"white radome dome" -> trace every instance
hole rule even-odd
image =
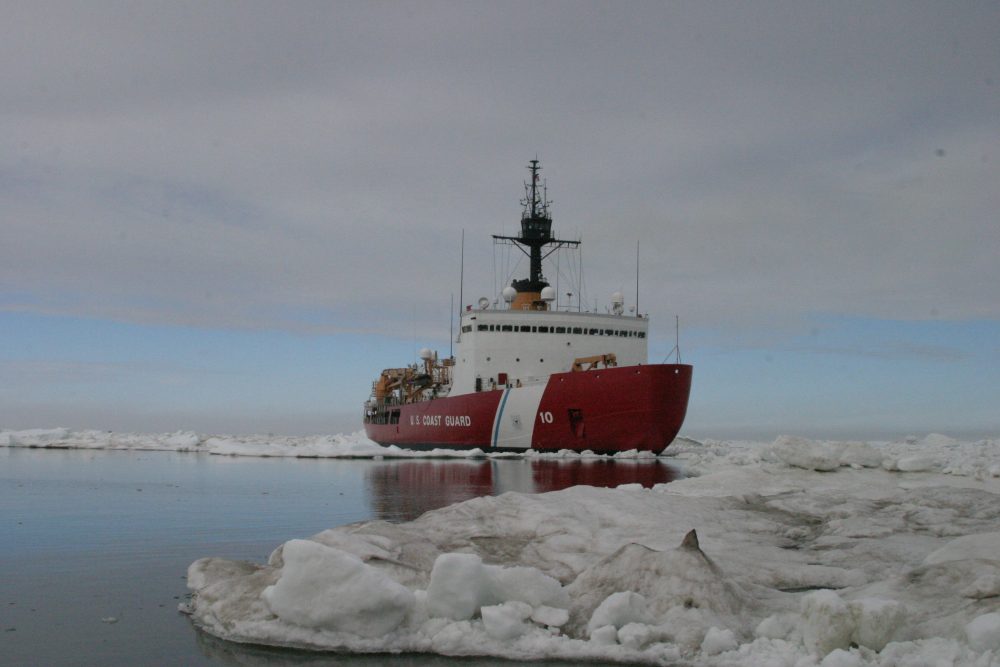
[[[540,296],[543,301],[550,302],[555,300],[556,296],[555,290],[550,286],[545,286],[541,291]]]
[[[423,360],[432,360],[434,355],[431,349],[425,347],[420,349],[419,354],[419,358]]]
[[[611,296],[611,300],[613,304],[624,304],[624,297],[621,292],[615,291]]]
[[[502,291],[502,296],[505,302],[509,303],[513,301],[516,296],[517,292],[515,288],[511,286],[506,286]]]

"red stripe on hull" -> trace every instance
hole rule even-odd
[[[556,374],[551,377],[540,403],[538,412],[546,415],[536,423],[533,438],[533,448],[608,451],[637,450],[659,452],[668,446],[676,436],[685,418],[692,379],[692,365],[659,364],[635,366]]]
[[[632,449],[660,452],[675,438],[685,418],[692,378],[691,365],[658,364],[552,374],[541,397],[534,419],[532,448],[538,450],[568,449],[577,451],[614,452]],[[379,443],[406,446],[491,449],[494,420],[504,391],[497,390],[431,400],[400,406],[399,424],[365,424],[366,436]]]

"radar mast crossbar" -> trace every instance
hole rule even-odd
[[[542,274],[542,261],[561,247],[580,246],[580,241],[563,240],[552,238],[551,230],[552,220],[549,210],[551,202],[547,197],[547,183],[539,183],[540,162],[535,159],[530,161],[528,168],[531,173],[531,180],[525,183],[525,197],[521,202],[523,207],[520,236],[509,236],[493,235],[493,240],[516,246],[530,258],[530,271],[528,280],[514,280],[512,286],[519,292],[539,292],[548,285]],[[543,254],[542,249],[546,246],[555,246]]]

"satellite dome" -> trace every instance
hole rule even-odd
[[[554,301],[556,297],[555,290],[550,286],[545,286],[541,291],[540,295],[542,300],[548,302]]]
[[[480,297],[478,301],[479,308],[482,310],[488,309],[490,301],[487,297]]]
[[[612,294],[611,298],[612,304],[612,312],[616,315],[622,315],[624,311],[624,299],[623,294],[619,291],[617,291]]]
[[[505,302],[509,303],[513,301],[516,296],[517,292],[515,288],[511,286],[506,286],[502,291],[502,296]]]
[[[419,352],[419,358],[426,361],[428,360],[432,360],[434,355],[431,349],[424,347]]]

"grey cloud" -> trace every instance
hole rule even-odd
[[[211,327],[407,332],[416,311],[421,332],[441,331],[450,291],[456,291],[458,235],[467,229],[466,295],[489,294],[494,288],[488,234],[516,225],[523,164],[537,152],[544,162],[560,235],[583,237],[588,291],[593,299],[622,287],[631,295],[635,240],[642,240],[643,311],[680,314],[692,325],[740,328],[827,312],[903,319],[1000,317],[997,161],[1000,157],[1000,13],[994,4],[882,3],[877,5],[754,3],[632,4],[626,9],[600,4],[562,3],[486,4],[128,4],[14,6],[0,31],[0,197],[3,245],[0,284],[3,307]]]

